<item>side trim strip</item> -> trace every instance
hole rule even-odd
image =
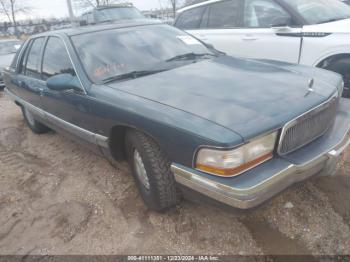
[[[89,131],[68,122],[49,113],[25,101],[12,93],[6,88],[5,89],[6,94],[13,100],[17,102],[26,107],[33,113],[39,116],[48,122],[57,126],[72,134],[81,138],[91,143],[105,148],[109,148],[109,141],[108,137],[103,136]]]

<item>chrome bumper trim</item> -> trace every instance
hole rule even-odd
[[[302,165],[297,165],[291,164],[286,168],[278,172],[262,182],[248,188],[242,189],[226,185],[215,181],[214,177],[210,179],[199,174],[198,171],[181,166],[182,165],[172,164],[171,169],[174,174],[177,183],[230,206],[242,209],[248,209],[259,205],[294,183],[304,180],[316,174],[325,175],[332,175],[336,172],[336,167],[341,155],[350,143],[350,131],[348,130],[342,141],[327,152],[321,154],[314,159]]]

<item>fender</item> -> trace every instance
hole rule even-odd
[[[307,65],[315,67],[317,67],[320,63],[329,58],[337,55],[348,54],[350,55],[350,45],[334,47],[328,49],[316,58],[312,59],[314,61],[307,61],[308,59],[303,57],[303,55],[302,53],[300,64]]]

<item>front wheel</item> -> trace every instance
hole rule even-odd
[[[126,151],[129,163],[132,169],[132,173],[137,185],[137,186],[144,201],[150,209],[157,211],[161,211],[177,204],[180,200],[180,196],[176,187],[174,176],[170,170],[170,162],[160,148],[153,140],[142,133],[135,131],[129,131],[126,136]]]
[[[34,116],[26,107],[22,106],[22,110],[23,116],[28,126],[33,132],[37,134],[41,134],[46,133],[50,131],[50,129],[36,120]]]

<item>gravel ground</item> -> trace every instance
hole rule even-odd
[[[306,182],[293,186],[261,207],[250,211],[225,210],[202,203],[196,203],[185,201],[180,205],[162,214],[149,211],[142,202],[125,163],[113,167],[104,159],[94,154],[78,144],[54,132],[39,136],[34,134],[26,127],[19,109],[0,92],[0,254],[170,254],[300,254],[350,254],[350,151],[346,153],[335,177],[314,178]]]

